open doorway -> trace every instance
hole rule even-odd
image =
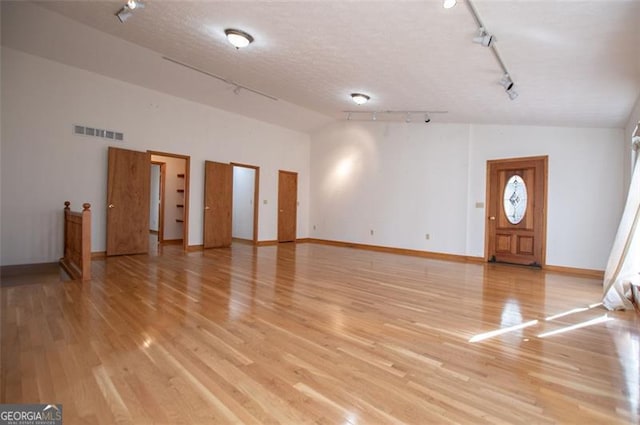
[[[166,163],[151,160],[150,202],[150,209],[149,230],[151,243],[157,244],[163,240],[164,230],[164,197],[165,187]]]
[[[150,231],[152,242],[155,230],[157,233],[157,244],[175,244],[182,245],[186,251],[188,245],[188,216],[189,194],[189,169],[190,157],[182,155],[160,152],[150,151],[151,157]],[[153,229],[154,219],[157,224],[157,229]]]
[[[253,243],[257,243],[258,231],[259,167],[250,165],[236,163],[232,163],[233,169],[232,235],[233,241],[244,241]]]

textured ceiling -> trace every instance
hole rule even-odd
[[[490,51],[471,41],[476,31],[476,24],[463,1],[451,10],[442,9],[440,0],[402,1],[223,1],[189,2],[150,1],[123,25],[113,15],[125,2],[93,2],[45,1],[41,6],[96,29],[293,104],[333,117],[344,117],[341,111],[358,108],[365,110],[447,110],[449,114],[433,116],[433,121],[603,127],[623,127],[640,92],[640,1],[609,0],[575,1],[516,1],[476,0],[474,4],[487,28],[497,39],[496,44],[515,82],[520,96],[511,102],[499,84],[501,71]],[[223,30],[230,27],[245,30],[254,36],[255,42],[247,48],[237,51],[225,41]],[[371,97],[369,104],[357,108],[349,98],[349,92],[367,92]]]

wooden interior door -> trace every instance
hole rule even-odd
[[[278,200],[278,242],[290,242],[296,240],[297,216],[297,173],[293,172],[279,170]]]
[[[204,221],[203,225],[204,229],[203,244],[204,248],[212,248],[227,247],[231,245],[232,237],[232,212],[233,190],[233,168],[231,164],[227,164],[209,161],[205,161],[205,174]]]
[[[107,256],[145,253],[149,251],[150,183],[150,157],[148,153],[109,147],[108,154],[107,220],[107,239],[106,252]]]
[[[487,166],[487,235],[487,259],[491,261],[536,266],[543,266],[545,262],[546,240],[546,215],[547,169],[548,157],[538,157],[488,161]]]

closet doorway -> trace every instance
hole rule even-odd
[[[188,247],[189,176],[190,156],[154,151],[149,151],[151,158],[151,182],[149,231],[152,236],[157,231],[157,243],[161,245],[166,244],[173,244],[182,245],[186,251]]]
[[[233,193],[232,236],[233,240],[242,241],[246,241],[256,244],[258,239],[259,183],[259,167],[251,165],[236,163],[231,163],[233,170]]]

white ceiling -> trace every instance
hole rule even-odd
[[[44,1],[41,6],[101,31],[280,99],[330,117],[344,117],[341,111],[352,109],[375,110],[447,110],[449,114],[433,116],[433,121],[601,127],[623,127],[640,92],[640,0],[540,1],[475,0],[474,4],[487,28],[497,39],[496,45],[515,82],[520,96],[511,102],[499,84],[501,71],[490,50],[472,42],[477,26],[463,1],[451,10],[442,9],[441,0],[387,1],[312,1],[149,1],[123,25],[113,15],[125,2],[69,1]],[[248,47],[238,51],[225,41],[224,28],[237,28],[251,33],[256,41]],[[351,92],[363,92],[372,96],[369,104],[357,108],[348,97]]]

